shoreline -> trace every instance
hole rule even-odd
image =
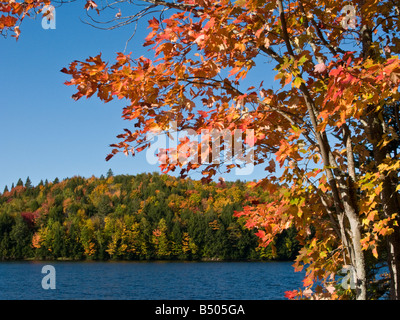
[[[291,260],[277,260],[255,259],[249,260],[243,259],[233,260],[227,259],[227,260],[216,258],[207,258],[190,260],[178,259],[134,259],[130,260],[120,259],[110,259],[106,260],[94,259],[80,259],[66,258],[48,259],[28,258],[23,259],[4,259],[0,260],[0,264],[4,262],[88,262],[92,263],[101,262],[120,263],[125,262],[139,262],[148,263],[155,262],[160,263],[179,262],[186,263],[213,262],[267,262],[295,262]]]

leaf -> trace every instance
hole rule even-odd
[[[298,292],[297,290],[292,290],[294,291],[285,291],[284,297],[285,297],[291,300],[295,298],[297,296]]]
[[[300,88],[301,84],[306,82],[302,79],[303,78],[298,77],[297,76],[293,82],[293,86],[297,88]]]
[[[304,278],[303,283],[304,287],[308,287],[313,285],[313,281],[311,277],[309,276],[308,276]]]
[[[292,79],[292,75],[290,73],[289,75],[285,77],[285,79],[284,86],[285,86],[291,83]]]
[[[326,63],[320,63],[316,65],[315,64],[314,71],[314,72],[319,73],[324,73],[327,69],[326,65],[324,64]]]
[[[242,68],[240,67],[234,67],[234,69],[233,67],[228,75],[229,78],[231,76],[234,75],[240,71],[241,71]]]
[[[97,13],[100,14],[100,12],[98,8],[97,10],[98,5],[92,0],[87,0],[85,5],[84,8],[88,11],[90,9],[96,9]]]

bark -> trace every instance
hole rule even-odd
[[[318,111],[314,101],[311,96],[306,86],[303,82],[300,86],[300,90],[304,99],[322,158],[324,165],[328,181],[331,187],[336,211],[338,218],[342,216],[342,222],[340,223],[342,240],[345,246],[348,242],[348,252],[356,277],[356,298],[359,300],[365,300],[367,296],[367,286],[365,264],[365,260],[361,245],[361,226],[356,207],[351,197],[352,191],[351,177],[343,173],[338,167],[331,151],[328,139],[325,132],[319,132],[318,127]],[[282,37],[284,41],[289,55],[293,57],[295,56],[287,30],[286,21],[282,1],[276,1],[282,28]],[[345,242],[347,238],[345,224],[343,220],[344,215],[347,219],[350,227],[350,240]],[[351,175],[354,173],[354,168],[350,169]],[[346,184],[346,178],[351,182]],[[348,139],[350,139],[349,135],[347,134]],[[352,159],[353,163],[354,166],[354,159]]]
[[[392,223],[393,233],[387,236],[387,260],[390,273],[390,299],[395,300],[400,300],[400,224],[399,217],[395,221],[397,222],[397,226]],[[390,218],[393,214],[400,213],[400,206],[395,187],[398,182],[396,177],[392,174],[387,174],[383,179],[381,197],[382,207],[384,218]],[[386,158],[391,156],[390,155],[385,147],[378,146],[378,144],[383,138],[383,125],[377,114],[373,113],[369,118],[369,127],[370,129],[368,137],[373,147],[373,152],[376,168],[383,163]]]

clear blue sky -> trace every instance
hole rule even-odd
[[[148,165],[144,152],[136,157],[127,157],[121,153],[106,163],[105,158],[110,151],[109,144],[117,142],[116,136],[134,124],[120,119],[124,101],[115,101],[105,104],[94,97],[90,99],[83,98],[77,102],[70,98],[76,90],[63,84],[70,77],[59,71],[74,60],[83,60],[89,56],[94,56],[101,52],[105,59],[113,61],[116,52],[122,52],[133,30],[133,25],[112,31],[99,30],[83,23],[79,18],[86,19],[83,1],[64,5],[56,9],[56,30],[42,28],[40,16],[35,20],[26,18],[21,26],[22,33],[18,41],[10,37],[6,39],[0,38],[0,193],[6,185],[10,186],[20,178],[25,181],[28,175],[35,186],[42,179],[52,181],[57,177],[61,179],[78,175],[86,177],[104,175],[110,167],[115,174],[132,174],[159,171],[158,165]],[[151,16],[142,21],[142,27],[128,46],[127,52],[133,52],[134,57],[147,54],[147,49],[141,46],[141,40],[146,31],[147,23]],[[263,168],[257,168],[251,176],[224,175],[228,180],[242,179],[250,180],[262,177]],[[191,177],[198,178],[198,174]]]

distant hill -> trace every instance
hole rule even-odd
[[[77,176],[52,182],[42,182],[37,186],[32,186],[30,180],[24,185],[21,180],[10,190],[6,189],[0,197],[0,259],[64,259],[79,260],[83,259],[100,260],[116,259],[121,260],[177,259],[184,260],[249,260],[270,259],[293,260],[298,249],[294,231],[290,230],[281,235],[275,243],[276,252],[269,247],[260,249],[253,230],[247,230],[242,221],[233,215],[236,210],[241,210],[253,193],[267,200],[268,196],[261,190],[250,189],[246,183],[241,181],[204,184],[198,181],[157,174],[121,175],[113,176],[111,171],[106,176],[86,178]]]

